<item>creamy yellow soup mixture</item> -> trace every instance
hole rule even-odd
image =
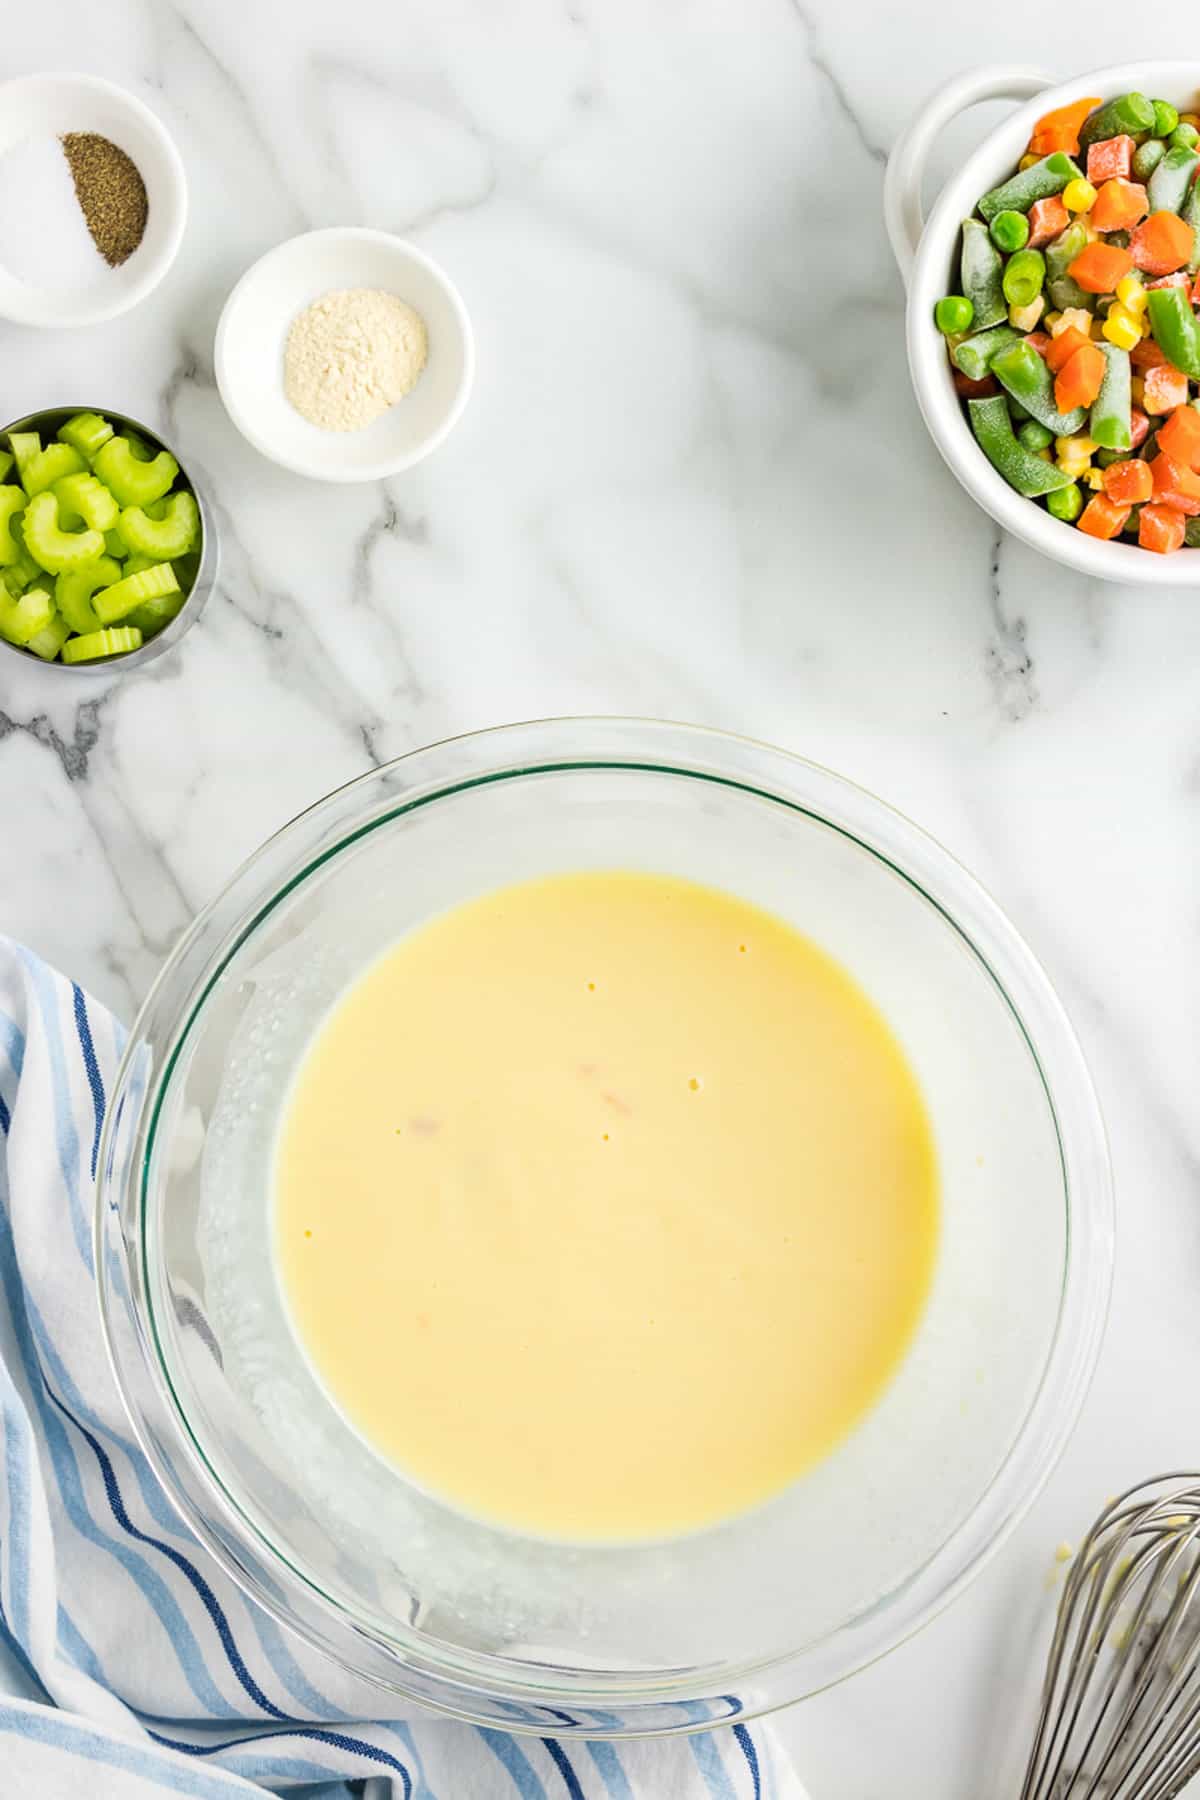
[[[706,1526],[773,1496],[837,1445],[875,1403],[908,1347],[930,1285],[939,1210],[929,1122],[915,1078],[883,1017],[844,970],[797,930],[730,894],[674,878],[614,871],[563,875],[496,890],[411,932],[368,970],[327,1017],[299,1071],[279,1134],[274,1222],[281,1282],[298,1337],[326,1390],[365,1439],[417,1484],[469,1513],[531,1534],[590,1541],[656,1537]]]

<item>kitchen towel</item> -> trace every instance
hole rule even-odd
[[[221,1800],[270,1791],[330,1800],[356,1794],[374,1800],[803,1800],[803,1791],[769,1729],[738,1725],[691,1737],[625,1743],[519,1738],[417,1713],[380,1720],[378,1690],[362,1686],[284,1632],[225,1576],[177,1518],[131,1435],[103,1347],[93,1283],[92,1185],[102,1117],[120,1054],[122,1030],[110,1014],[25,949],[0,938],[0,1791],[51,1800],[146,1800],[163,1792]]]

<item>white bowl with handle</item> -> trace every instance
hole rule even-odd
[[[992,466],[976,442],[953,380],[944,338],[933,321],[937,299],[959,290],[960,223],[974,213],[979,197],[1015,172],[1038,117],[1085,96],[1096,95],[1105,101],[1134,90],[1188,109],[1200,90],[1200,62],[1164,61],[1113,66],[1055,84],[1053,77],[1027,66],[994,66],[966,72],[943,86],[926,103],[891,152],[885,177],[884,204],[886,227],[908,292],[906,330],[909,365],[918,404],[936,446],[961,484],[997,523],[1050,558],[1096,578],[1131,584],[1200,587],[1200,550],[1184,549],[1166,556],[1144,550],[1131,541],[1101,541],[1051,516],[1043,507],[1017,493]],[[1023,103],[991,132],[947,182],[925,221],[920,189],[933,143],[953,118],[978,103],[1001,98]]]

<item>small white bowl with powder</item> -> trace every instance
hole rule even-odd
[[[368,228],[334,227],[294,237],[269,252],[250,268],[230,293],[217,327],[214,363],[219,391],[232,420],[251,444],[283,467],[321,481],[355,482],[378,480],[413,466],[442,442],[466,406],[474,374],[473,334],[457,288],[429,256],[396,236]]]

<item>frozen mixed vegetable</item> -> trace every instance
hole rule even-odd
[[[1059,520],[1099,539],[1124,535],[1160,555],[1200,542],[1200,111],[1179,111],[1171,102],[1134,92],[1108,99],[1089,96],[1039,118],[1017,170],[978,199],[975,216],[963,221],[958,292],[939,299],[935,314],[977,444],[1009,485]],[[18,467],[26,451],[12,444]]]

